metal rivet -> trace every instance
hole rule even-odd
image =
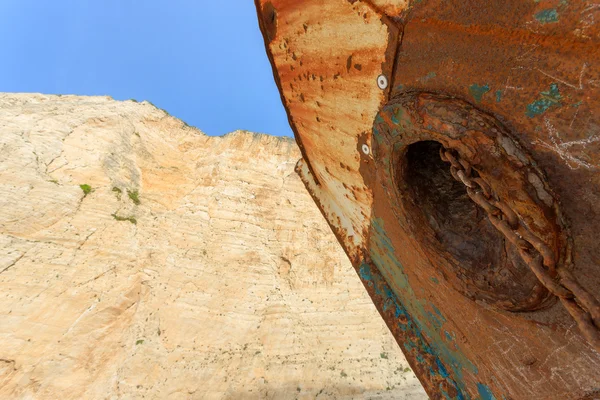
[[[362,151],[365,155],[369,155],[370,153],[370,149],[368,145],[367,144],[363,144],[362,147]]]
[[[386,76],[382,74],[383,75],[379,75],[377,79],[377,84],[379,88],[383,90],[387,88],[388,86],[388,80]]]

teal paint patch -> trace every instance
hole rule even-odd
[[[434,364],[429,363],[429,372],[435,380],[444,379],[451,386],[455,388],[458,394],[455,398],[461,400],[468,400],[463,396],[464,388],[460,387],[450,376],[446,367],[442,361],[437,355],[435,349],[431,347],[425,339],[418,324],[408,312],[401,301],[389,287],[383,278],[378,273],[374,273],[369,264],[364,263],[359,267],[358,274],[366,285],[374,289],[375,293],[383,299],[384,309],[389,309],[389,307],[395,307],[394,314],[396,318],[398,327],[405,332],[411,332],[407,334],[407,338],[401,345],[407,353],[416,353],[415,356],[416,361],[421,364],[426,363],[425,355],[429,355],[434,357]]]
[[[527,106],[526,115],[531,118],[542,114],[547,111],[550,107],[560,106],[562,97],[559,91],[558,84],[556,83],[552,83],[549,90],[540,93],[540,98]]]
[[[447,340],[449,341],[453,341],[453,336],[447,331],[444,332],[445,335]]]
[[[477,386],[480,397],[481,400],[496,400],[496,399],[490,389],[485,385],[481,383],[478,383]]]
[[[534,16],[536,20],[543,24],[552,23],[558,22],[559,18],[559,15],[556,9],[545,9],[535,14]]]
[[[438,357],[445,367],[448,374],[463,394],[467,393],[462,382],[464,371],[468,371],[473,374],[478,374],[478,369],[456,346],[452,346],[445,339],[442,327],[446,320],[440,311],[425,299],[419,299],[410,286],[402,265],[396,257],[394,247],[385,232],[383,219],[373,218],[371,222],[372,232],[370,246],[370,255],[373,262],[381,273],[390,284],[396,298],[396,293],[402,293],[403,316],[410,319],[411,323],[420,335],[425,335],[429,340],[426,347],[430,353]],[[422,353],[423,346],[414,346]]]
[[[430,278],[430,279],[433,283],[437,285],[438,283],[439,285],[439,280],[437,278],[433,277]]]
[[[423,82],[423,83],[428,81],[436,77],[437,76],[435,72],[429,72],[426,76],[419,78],[418,77],[418,81]]]
[[[373,279],[370,269],[370,267],[366,264],[362,264],[359,270],[359,274],[360,276],[364,281],[371,282]]]
[[[398,108],[396,112],[397,113],[392,114],[392,121],[394,124],[399,125],[401,120],[402,120],[403,113],[402,109]]]
[[[501,90],[497,90],[496,93],[496,102],[501,102],[502,96],[502,92]]]
[[[445,322],[446,322],[446,318],[442,315],[438,308],[433,305],[431,307],[434,312],[434,313],[427,312],[428,317],[430,322],[435,329],[440,330]]]
[[[488,84],[481,86],[477,84],[474,84],[469,87],[469,91],[477,103],[480,103],[484,94],[490,91],[490,88]]]
[[[434,329],[439,330],[442,328],[444,320],[438,318],[435,314],[428,312],[426,314],[428,318],[428,321]]]

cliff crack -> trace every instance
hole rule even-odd
[[[1,270],[0,269],[0,274],[4,273],[6,271],[18,263],[27,253],[28,252],[25,252],[14,261],[7,266]],[[1,362],[1,358],[0,360]]]

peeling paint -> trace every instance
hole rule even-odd
[[[375,290],[376,294],[384,298],[384,308],[388,309],[393,306],[398,328],[406,332],[411,332],[407,335],[410,339],[400,344],[406,353],[416,353],[415,360],[426,367],[430,375],[436,380],[442,380],[448,383],[457,392],[456,396],[451,396],[446,392],[440,388],[445,398],[464,400],[470,399],[469,395],[465,396],[464,388],[459,386],[450,376],[447,369],[435,350],[427,341],[420,328],[420,324],[412,318],[412,316],[401,301],[378,274],[373,273],[370,265],[363,262],[358,271],[360,277],[367,286],[371,287]],[[424,356],[429,356],[435,358],[433,363],[427,362]]]
[[[545,9],[535,14],[535,16],[534,16],[536,20],[543,24],[552,23],[558,22],[559,16],[559,15],[556,9]]]
[[[446,320],[439,309],[425,299],[418,298],[408,281],[402,265],[396,257],[394,248],[384,229],[384,221],[379,218],[374,218],[371,223],[372,229],[370,244],[370,256],[380,272],[390,284],[394,293],[390,293],[395,299],[401,293],[403,319],[410,321],[411,327],[421,336],[426,336],[430,340],[425,349],[421,348],[420,353],[434,354],[440,361],[440,365],[444,365],[446,373],[453,372],[448,375],[454,377],[453,383],[464,394],[468,393],[463,386],[464,371],[477,375],[478,371],[477,367],[459,350],[449,345],[446,341],[443,326]],[[405,351],[411,351],[407,347]],[[440,371],[436,373],[443,375]]]
[[[549,91],[544,91],[540,93],[540,98],[527,106],[526,115],[531,118],[544,113],[550,108],[561,104],[562,97],[559,90],[557,83],[551,83]]]
[[[477,385],[480,397],[481,400],[496,400],[496,399],[490,390],[486,385],[479,383]]]
[[[473,98],[475,99],[476,103],[480,103],[484,94],[490,91],[490,88],[488,84],[481,86],[477,84],[473,84],[469,87],[469,91]]]

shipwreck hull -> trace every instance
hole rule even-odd
[[[349,257],[374,302],[431,398],[534,399],[591,399],[600,396],[600,364],[597,295],[600,290],[600,248],[596,234],[600,225],[600,34],[600,6],[592,2],[538,1],[373,1],[256,0],[259,21],[280,93],[302,154],[296,169]]]

